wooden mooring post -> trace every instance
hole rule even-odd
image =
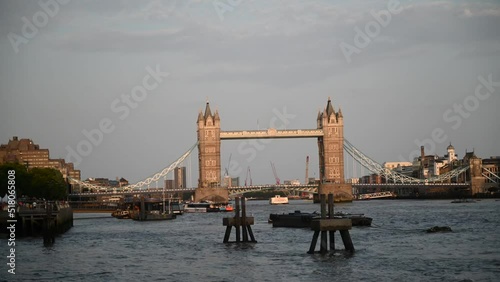
[[[224,237],[223,243],[230,243],[251,242],[256,243],[251,227],[254,223],[254,217],[246,217],[246,201],[245,197],[235,197],[235,216],[223,218],[223,226],[226,226],[226,229]],[[234,225],[236,232],[236,242],[229,242],[229,238],[231,233],[231,230]],[[241,217],[240,214],[240,200],[241,202]],[[243,228],[240,233],[240,227]],[[241,232],[243,237],[241,241]],[[248,239],[250,235],[250,240]]]
[[[44,246],[50,246],[54,244],[55,242],[56,225],[52,215],[52,207],[53,203],[47,201],[45,205],[46,213],[46,214],[43,220],[43,238]]]
[[[351,219],[334,219],[334,207],[333,194],[328,194],[328,219],[326,216],[326,194],[320,194],[321,210],[321,219],[314,219],[311,224],[311,228],[314,232],[310,247],[308,254],[314,254],[318,238],[321,233],[320,253],[325,255],[328,251],[328,240],[330,244],[330,252],[335,252],[335,242],[334,235],[335,231],[339,231],[346,250],[354,253],[354,247],[348,230],[352,228],[352,223]],[[329,232],[329,241],[327,238]]]

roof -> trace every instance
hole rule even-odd
[[[326,109],[326,113],[329,118],[332,114],[335,114],[335,112],[332,104],[331,101],[330,97],[329,96]]]
[[[206,105],[204,118],[206,119],[210,116],[212,116],[212,115],[209,103],[207,100]]]

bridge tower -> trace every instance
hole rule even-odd
[[[199,165],[199,172],[198,187],[195,191],[195,201],[199,202],[203,200],[210,200],[216,202],[227,202],[228,198],[228,190],[221,187],[221,163],[220,152],[221,146],[220,131],[220,119],[217,109],[213,115],[210,108],[209,102],[207,101],[204,114],[200,109],[197,121],[197,130]]]
[[[319,194],[324,194],[333,193],[335,196],[335,201],[348,201],[352,200],[352,186],[345,183],[344,174],[344,162],[343,147],[344,137],[343,132],[344,124],[343,115],[341,109],[336,112],[329,97],[327,104],[323,112],[318,112],[317,123],[317,128],[323,130],[323,136],[318,137],[319,167],[320,181]]]
[[[344,183],[344,169],[343,146],[343,129],[344,125],[342,112],[340,108],[338,112],[335,111],[330,99],[329,97],[325,111],[319,113],[317,121],[318,125],[318,129],[323,129],[324,136],[318,138],[318,146],[320,165],[319,170],[321,182],[334,183]]]
[[[197,123],[198,127],[197,134],[198,138],[199,162],[199,178],[198,187],[202,188],[213,187],[219,187],[221,184],[221,172],[220,149],[220,118],[217,110],[212,116],[209,102],[207,101],[204,115],[200,109]]]

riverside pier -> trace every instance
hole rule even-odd
[[[47,236],[48,241],[53,241],[55,235],[61,234],[70,229],[73,225],[73,211],[67,202],[44,202],[46,203],[41,203],[34,208],[23,205],[17,207],[16,216],[17,223],[16,226],[16,235],[20,237],[31,237],[44,236],[44,242]],[[0,218],[3,225],[7,223],[7,211],[1,211]],[[6,228],[2,225],[2,232],[5,232]]]

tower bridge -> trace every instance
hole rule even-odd
[[[320,182],[318,189],[319,194],[333,193],[336,201],[352,201],[352,189],[350,184],[345,183],[344,176],[344,142],[343,131],[344,123],[341,109],[335,110],[329,97],[327,103],[323,111],[318,112],[315,129],[304,129],[282,130],[271,128],[264,130],[221,131],[221,119],[217,110],[213,115],[208,101],[206,104],[205,111],[198,114],[197,127],[199,171],[198,187],[195,192],[195,201],[208,200],[219,201],[228,197],[228,190],[221,187],[221,160],[220,156],[221,140],[242,139],[298,138],[316,138],[318,145]]]
[[[183,192],[194,192],[196,201],[208,200],[217,201],[227,201],[229,195],[240,194],[245,192],[272,189],[281,189],[326,194],[333,193],[336,201],[351,201],[353,188],[357,191],[365,191],[374,187],[373,183],[370,188],[364,185],[346,183],[344,177],[344,151],[359,163],[372,172],[385,178],[387,183],[383,184],[386,189],[395,189],[400,192],[415,188],[426,189],[431,186],[424,186],[432,183],[433,188],[448,185],[451,179],[465,173],[471,167],[475,168],[469,171],[473,181],[478,182],[477,178],[483,174],[496,181],[500,181],[498,175],[488,170],[480,169],[480,159],[471,159],[470,164],[456,168],[444,174],[425,179],[419,179],[404,175],[388,169],[368,157],[347,140],[343,136],[344,119],[341,109],[335,110],[329,97],[324,111],[319,111],[316,121],[316,128],[310,129],[292,129],[280,130],[272,128],[261,130],[221,131],[221,120],[217,110],[213,115],[208,101],[203,112],[199,112],[197,122],[197,142],[175,161],[165,168],[146,179],[124,187],[116,188],[94,185],[70,178],[71,182],[90,188],[93,193],[74,193],[70,196],[89,197],[100,195],[126,195]],[[271,138],[316,138],[318,146],[320,183],[312,185],[266,185],[231,187],[221,187],[221,140],[256,139],[269,139]],[[196,147],[198,151],[199,177],[197,187],[193,188],[170,189],[158,188],[158,181],[176,168],[193,152]],[[156,182],[156,188],[150,188],[151,184]]]

